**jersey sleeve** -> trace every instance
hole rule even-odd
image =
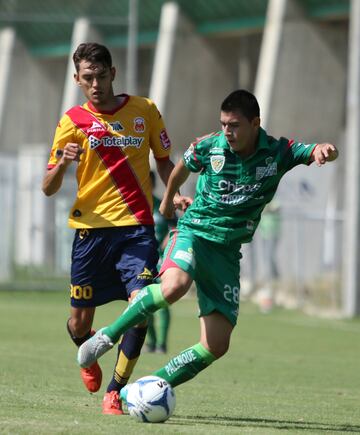
[[[62,156],[65,145],[69,142],[76,142],[74,128],[73,124],[67,115],[64,115],[59,122],[56,129],[48,163],[47,168],[52,169],[58,162]]]
[[[302,142],[297,142],[293,140],[286,139],[282,138],[285,143],[286,153],[287,159],[287,163],[290,169],[300,164],[304,164],[309,165],[311,162],[311,157],[314,150],[317,144],[318,143],[311,143],[307,144]]]
[[[187,150],[185,152],[183,156],[183,161],[186,167],[192,172],[200,172],[204,168],[205,164],[205,157],[207,153],[208,147],[207,141],[202,138],[195,140],[195,142],[191,143]]]
[[[159,111],[156,106],[151,100],[147,100],[150,106],[149,111],[150,109],[150,148],[152,149],[155,159],[159,160],[164,159],[168,159],[170,155],[171,149],[171,142],[168,136],[163,119]]]

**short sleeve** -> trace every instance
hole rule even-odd
[[[165,159],[169,158],[171,150],[171,142],[168,136],[162,116],[156,106],[151,100],[147,99],[150,106],[149,108],[150,112],[150,147],[154,154],[155,159]]]
[[[289,168],[290,169],[300,164],[304,164],[309,165],[311,162],[311,156],[317,144],[318,143],[309,143],[309,144],[301,142],[297,142],[293,140],[282,138],[285,144],[287,160]]]
[[[49,169],[53,168],[58,162],[62,156],[65,145],[69,142],[75,142],[76,140],[74,136],[74,126],[73,124],[67,115],[64,115],[59,122],[56,129],[53,142],[47,167]]]

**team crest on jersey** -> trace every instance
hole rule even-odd
[[[225,156],[223,155],[218,155],[214,156],[211,156],[210,158],[211,166],[213,170],[215,173],[219,173],[222,169],[224,165],[225,161]]]
[[[144,118],[140,117],[136,117],[135,119],[134,117],[134,128],[135,132],[139,133],[143,133],[145,130],[145,122]]]

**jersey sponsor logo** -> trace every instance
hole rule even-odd
[[[144,118],[140,117],[136,117],[135,119],[134,117],[134,128],[135,132],[139,133],[143,133],[145,130],[145,122]]]
[[[221,195],[220,200],[221,203],[232,205],[236,205],[245,202],[254,197],[253,194],[259,190],[263,183],[247,184],[235,183],[228,180],[220,180],[218,184],[220,191],[224,191],[229,192]]]
[[[160,139],[163,149],[167,150],[171,147],[171,143],[169,138],[165,129],[163,129],[160,133]]]
[[[209,150],[210,154],[220,154],[220,155],[225,153],[225,150],[223,148],[217,147],[215,147]]]
[[[109,123],[109,124],[111,127],[113,131],[118,132],[124,130],[123,126],[121,125],[119,121],[115,121],[117,122]]]
[[[87,129],[86,133],[89,134],[96,132],[102,132],[106,131],[106,128],[100,123],[96,121],[93,121],[91,126]]]
[[[144,139],[143,137],[129,136],[105,136],[99,139],[94,136],[92,134],[89,138],[90,149],[94,149],[101,145],[105,147],[113,147],[126,148],[130,146],[136,148],[140,148],[141,145]]]
[[[223,155],[217,155],[215,156],[211,156],[210,159],[211,166],[213,170],[215,173],[219,173],[222,169],[225,163],[225,156]]]
[[[153,278],[153,275],[151,271],[145,267],[143,271],[143,272],[138,275],[137,274],[137,279],[150,280],[154,279]]]
[[[94,149],[100,145],[101,145],[102,141],[100,140],[96,137],[92,135],[88,137],[90,148],[90,149]]]
[[[277,163],[273,162],[273,158],[272,157],[268,157],[265,161],[265,162],[267,166],[263,167],[256,167],[256,180],[259,180],[265,177],[269,177],[272,176],[277,175]]]
[[[181,260],[188,264],[192,265],[194,259],[192,250],[189,252],[181,250],[179,250],[175,253],[174,258],[175,259]]]
[[[259,190],[262,185],[261,183],[249,184],[245,184],[233,182],[224,179],[219,181],[218,186],[220,191],[226,191],[230,193],[253,193]]]

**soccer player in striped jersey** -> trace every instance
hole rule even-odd
[[[88,340],[79,348],[78,359],[79,365],[86,368],[112,347],[112,343],[131,326],[143,320],[148,314],[175,302],[185,295],[195,280],[199,305],[200,329],[199,342],[181,352],[153,374],[162,377],[174,387],[191,379],[228,351],[232,331],[237,322],[240,294],[240,270],[241,244],[250,242],[257,227],[265,205],[271,201],[283,176],[290,170],[300,164],[310,165],[313,161],[319,166],[336,159],[338,154],[336,147],[329,143],[302,143],[284,138],[276,139],[270,136],[260,126],[260,110],[255,96],[244,90],[237,90],[230,94],[222,103],[220,114],[221,130],[196,140],[187,150],[172,172],[159,210],[166,217],[172,216],[174,195],[192,171],[199,174],[194,201],[181,218],[167,245],[161,270],[161,285],[153,284],[141,290],[125,312],[107,327],[100,329],[96,335]],[[126,396],[126,387],[122,392],[122,398]]]
[[[157,274],[158,253],[154,230],[152,189],[150,175],[149,154],[153,153],[158,173],[165,185],[174,166],[169,157],[171,146],[161,115],[152,101],[146,98],[125,94],[115,95],[113,89],[115,70],[110,52],[105,46],[94,43],[82,43],[72,55],[76,71],[73,77],[88,101],[83,105],[70,108],[62,117],[57,127],[42,188],[47,196],[55,194],[61,187],[65,173],[71,164],[76,164],[77,194],[69,215],[69,227],[76,229],[72,252],[71,277],[71,315],[67,322],[67,329],[73,342],[79,346],[94,334],[92,327],[96,307],[114,300],[131,300],[139,290],[151,283]],[[103,414],[123,414],[119,392],[127,382],[139,356],[146,334],[146,322],[141,322],[124,333],[120,340],[114,372],[103,401]],[[101,389],[102,373],[99,363],[95,362],[89,367],[81,369],[81,377],[87,389],[92,393]],[[175,200],[179,207],[185,206],[189,199],[178,195]]]

